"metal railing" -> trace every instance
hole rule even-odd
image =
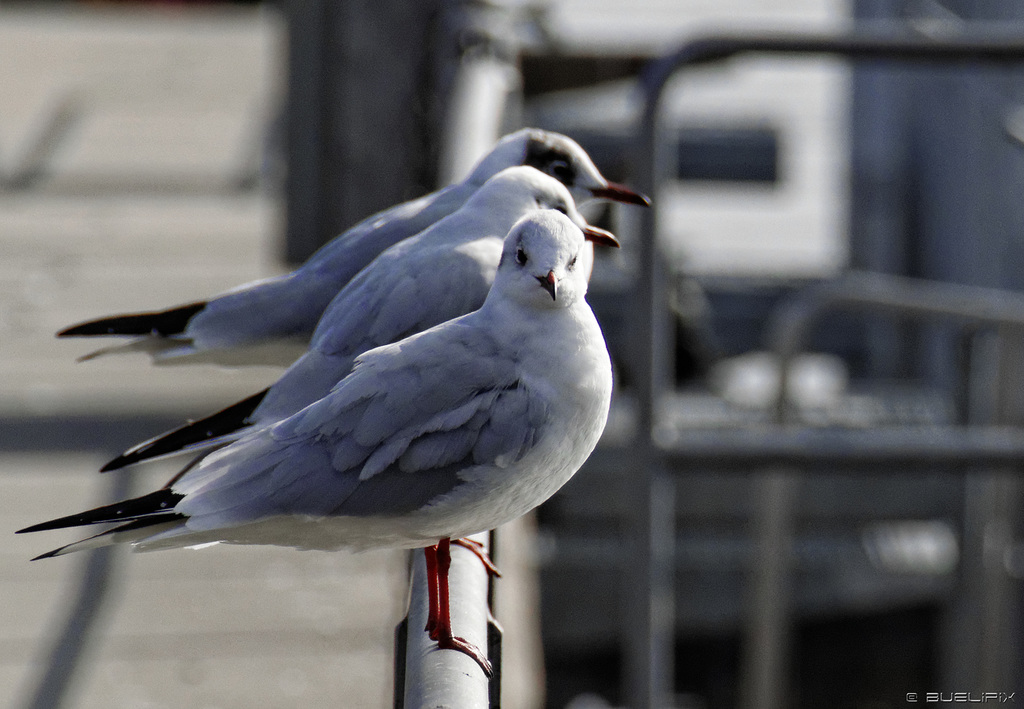
[[[924,469],[986,474],[979,481],[983,487],[1002,486],[997,477],[986,473],[991,470],[1024,471],[1024,432],[1019,427],[986,425],[868,430],[818,430],[788,425],[787,385],[792,359],[805,348],[815,326],[835,311],[868,312],[929,321],[950,321],[973,334],[1006,326],[1024,327],[1024,294],[1007,291],[870,273],[853,273],[805,290],[779,308],[769,328],[769,341],[777,358],[780,375],[776,407],[777,428],[769,445],[746,446],[750,466],[802,472],[822,468],[875,466],[875,470]],[[770,473],[760,480],[762,505],[758,523],[766,545],[756,557],[751,596],[755,601],[747,633],[749,639],[745,665],[745,706],[781,706],[785,704],[788,608],[791,568],[793,502],[798,478],[788,473]],[[986,607],[997,609],[977,633],[983,655],[991,660],[1007,650],[1001,615],[1008,609],[1001,596],[1004,579],[991,577],[977,592]],[[990,507],[978,512],[983,527],[1001,513]],[[728,442],[734,452],[742,449],[737,440]],[[969,647],[962,638],[950,646]],[[973,582],[963,574],[961,584]],[[991,389],[978,396],[991,397]],[[983,408],[995,409],[990,401]]]
[[[485,649],[494,670],[493,678],[488,679],[473,659],[459,652],[440,651],[424,630],[427,618],[426,568],[424,555],[417,550],[412,555],[409,612],[396,629],[394,705],[396,709],[416,709],[422,707],[451,707],[461,709],[483,709],[500,706],[501,684],[501,627],[489,612],[493,593],[493,580],[485,567],[473,553],[463,547],[453,546],[449,582],[452,590],[451,611],[453,630],[478,648]],[[494,533],[477,535],[471,539],[482,544],[485,550],[494,550],[489,539]]]
[[[661,215],[657,193],[669,171],[659,112],[669,79],[679,70],[750,54],[803,57],[830,56],[854,60],[879,59],[907,62],[1021,62],[1024,58],[1024,35],[1019,27],[965,28],[937,39],[916,34],[905,25],[873,24],[838,33],[766,33],[720,34],[697,38],[648,65],[640,80],[644,105],[637,129],[634,174],[637,188],[654,198],[654,207],[641,215],[640,278],[647,286],[636,291],[633,361],[637,369],[637,397],[639,402],[638,439],[629,467],[634,471],[636,496],[631,524],[633,549],[629,584],[625,693],[634,708],[667,705],[673,683],[673,581],[671,575],[674,533],[673,483],[668,471],[681,445],[668,452],[654,438],[658,393],[665,390],[669,380],[668,271],[657,237]],[[784,672],[778,658],[785,645],[786,615],[764,609],[749,625],[747,635],[753,642],[744,662],[746,705],[771,709],[780,706],[785,695]],[[760,478],[762,506],[755,526],[770,543],[759,551],[761,556],[777,556],[787,539],[784,527],[790,518],[794,478],[791,472],[775,472]],[[762,598],[766,590],[782,591],[787,577],[783,568],[757,568],[753,598]],[[764,470],[781,463],[799,464],[791,446],[789,456],[774,458],[769,445],[757,453]],[[725,460],[735,440],[717,448]],[[760,441],[783,441],[770,434]],[[678,441],[698,445],[701,441]]]

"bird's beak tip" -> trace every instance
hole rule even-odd
[[[624,185],[612,182],[608,182],[604,187],[590,188],[591,193],[595,198],[606,199],[613,201],[647,207],[651,207],[651,201],[649,197],[635,191]]]
[[[584,232],[585,239],[597,245],[616,248],[620,248],[621,244],[617,239],[614,234],[601,228],[588,225]]]
[[[549,271],[546,276],[538,276],[536,277],[541,286],[550,294],[553,300],[557,300],[556,293],[557,295],[557,280],[553,271]]]

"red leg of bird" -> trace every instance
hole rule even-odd
[[[469,538],[463,538],[452,541],[451,544],[458,545],[474,553],[485,567],[490,575],[494,577],[500,578],[502,574],[493,562],[488,554],[484,549],[482,543]]]
[[[450,649],[459,651],[474,659],[488,677],[493,675],[491,664],[479,649],[464,639],[453,635],[451,627],[448,574],[451,560],[449,544],[450,540],[446,538],[440,541],[436,549],[437,562],[438,600],[439,614],[438,623],[436,629],[436,636],[431,638],[437,640],[439,649]]]
[[[437,630],[439,618],[438,578],[437,544],[424,548],[428,594],[428,616],[425,630],[432,640],[437,640]]]

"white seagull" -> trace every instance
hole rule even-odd
[[[553,209],[568,215],[590,241],[602,245],[619,246],[612,234],[588,225],[578,211],[568,190],[560,182],[528,166],[509,167],[487,181],[459,210],[419,234],[387,249],[343,288],[326,309],[306,353],[294,363],[272,387],[218,412],[137,445],[103,466],[104,472],[157,457],[208,447],[241,437],[247,431],[285,418],[323,397],[349,372],[356,357],[369,349],[396,341],[477,309],[484,303],[496,274],[505,236],[519,219],[539,209]],[[579,266],[589,269],[593,251],[584,249]]]
[[[506,238],[495,282],[481,309],[360,356],[352,372],[326,396],[287,419],[254,432],[200,460],[156,492],[21,530],[30,532],[101,523],[117,523],[114,528],[36,558],[126,541],[139,550],[201,545],[215,542],[280,545],[308,549],[427,548],[428,562],[447,555],[448,541],[494,528],[520,516],[544,502],[572,477],[592,452],[606,424],[612,389],[611,363],[600,327],[584,297],[588,284],[579,262],[584,235],[567,217],[548,209],[518,221]],[[489,670],[482,652],[452,634],[448,612],[437,600],[448,596],[445,565],[434,563],[437,589],[430,607],[439,609],[431,633],[441,647],[464,651]]]
[[[356,274],[385,249],[417,233],[460,208],[486,180],[509,166],[529,165],[559,180],[569,189],[578,205],[595,198],[647,205],[647,198],[604,178],[583,149],[574,140],[557,133],[527,128],[505,136],[463,181],[372,216],[350,228],[317,251],[307,262],[291,273],[242,285],[209,299],[159,311],[115,315],[74,325],[57,333],[58,337],[119,336],[132,338],[129,342],[97,350],[81,359],[112,353],[138,351],[148,352],[158,364],[206,361],[230,364],[271,364],[288,366],[304,349],[330,300]]]

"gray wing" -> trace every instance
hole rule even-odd
[[[392,342],[477,309],[482,305],[493,282],[501,253],[503,236],[483,237],[455,248],[449,243],[430,244],[428,233],[402,243],[384,253],[356,276],[329,304],[312,338],[311,346],[324,352],[358,354],[371,348]]]
[[[191,319],[185,335],[191,338],[196,349],[231,347],[273,339],[310,337],[330,301],[346,283],[385,249],[417,233],[461,207],[473,190],[471,185],[457,184],[426,196],[394,207],[360,222],[325,245],[297,270],[285,275],[245,285],[209,300],[204,310]]]
[[[370,349],[394,342],[475,310],[482,305],[493,282],[501,249],[501,239],[483,238],[454,253],[449,246],[440,245],[430,248],[416,248],[418,237],[391,249],[360,272],[332,301],[315,332],[308,352],[295,362],[270,389],[251,418],[258,422],[270,422],[286,417],[324,396],[349,373],[356,357]]]
[[[455,489],[461,483],[460,472],[473,465],[507,464],[519,459],[535,444],[547,413],[547,403],[518,380],[514,363],[460,319],[427,333],[369,353],[329,396],[294,416],[211,455],[205,462],[173,485],[174,491],[187,495],[175,510],[190,516],[189,528],[206,530],[282,514],[312,515],[385,516],[410,512]]]

